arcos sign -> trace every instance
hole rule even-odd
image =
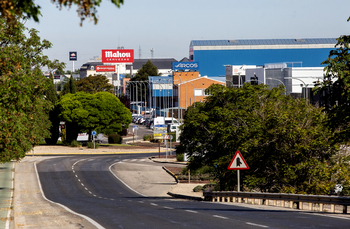
[[[102,51],[102,63],[133,63],[134,61],[134,50],[132,49],[105,49],[103,50]]]
[[[199,65],[198,62],[173,62],[173,70],[197,70],[199,69]]]

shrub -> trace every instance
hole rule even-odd
[[[197,185],[197,186],[193,188],[194,193],[195,192],[199,192],[203,191],[203,187],[201,185]]]
[[[182,153],[176,153],[177,162],[178,161],[182,161],[183,163],[184,159],[184,154]]]
[[[211,191],[215,188],[216,184],[211,183],[209,184],[205,184],[202,188],[203,191]]]
[[[171,135],[172,137],[171,143],[172,142],[176,142],[176,132],[169,132],[171,133],[167,133],[167,135]],[[170,140],[169,139],[169,141],[170,141]]]
[[[144,135],[143,138],[144,141],[150,141],[150,139],[152,135]]]
[[[123,136],[127,136],[128,132],[128,129],[124,129],[118,133],[119,135]]]
[[[94,146],[94,143],[92,142],[88,142],[87,144],[87,148],[92,148],[93,150]],[[99,148],[99,144],[96,144],[95,142],[95,147],[96,149]]]
[[[81,145],[78,141],[74,140],[70,143],[71,148],[72,147],[80,147]]]
[[[112,134],[108,136],[108,143],[111,144],[122,144],[122,139],[123,141],[122,137],[118,134]]]

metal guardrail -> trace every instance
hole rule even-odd
[[[290,208],[304,209],[304,203],[308,203],[308,210],[313,211],[314,209],[313,204],[319,204],[319,211],[324,211],[324,205],[328,203],[331,207],[331,212],[335,214],[335,205],[339,205],[343,207],[342,213],[347,214],[347,206],[350,206],[350,197],[329,196],[321,195],[305,195],[295,194],[273,193],[261,193],[247,192],[225,191],[217,192],[219,191],[213,191],[211,192],[204,192],[203,194],[205,201],[220,202],[237,202],[241,203],[243,202],[248,203],[248,199],[251,199],[253,204],[258,200],[258,205],[269,205],[269,200],[273,200],[273,205],[278,206],[278,201],[281,207],[286,207],[286,202],[290,202],[288,204]]]

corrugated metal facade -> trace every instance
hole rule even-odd
[[[199,63],[199,71],[201,75],[214,76],[225,76],[225,69],[224,65],[264,65],[268,63],[297,62],[301,63],[303,67],[321,67],[321,63],[326,60],[330,52],[336,44],[336,38],[325,38],[323,39],[280,39],[258,40],[222,40],[204,41],[192,40],[190,46],[190,59]]]

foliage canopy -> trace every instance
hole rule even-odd
[[[265,85],[254,86],[246,84],[241,88],[228,88],[218,85],[214,85],[209,88],[211,94],[204,103],[196,103],[190,107],[186,113],[178,151],[186,153],[190,156],[189,168],[196,169],[206,165],[216,168],[216,176],[219,181],[221,190],[233,190],[236,185],[236,177],[235,172],[226,170],[235,152],[240,150],[251,169],[241,173],[246,188],[262,191],[276,192],[309,193],[325,194],[339,181],[333,177],[336,171],[331,171],[332,165],[326,162],[336,153],[337,146],[328,140],[333,134],[322,124],[326,117],[321,110],[310,105],[304,100],[294,99],[289,96],[285,96],[282,88],[269,90]]]
[[[83,91],[87,93],[107,92],[112,93],[113,93],[114,87],[113,85],[109,83],[109,81],[106,76],[100,74],[98,75],[93,75],[95,76],[89,75],[89,76],[79,80],[75,82],[75,84],[78,92],[79,91]]]
[[[323,82],[318,84],[317,86],[322,95],[323,107],[328,116],[327,123],[331,129],[335,132],[335,141],[343,143],[348,143],[350,140],[350,109],[349,105],[350,101],[350,55],[349,51],[350,45],[350,36],[342,36],[337,39],[336,49],[330,51],[329,57],[321,64],[326,64],[325,68],[326,72],[325,78]]]
[[[100,92],[93,94],[82,92],[78,92],[74,94],[67,94],[62,96],[59,102],[60,112],[60,117],[67,123],[67,137],[69,131],[75,133],[75,139],[70,140],[75,140],[78,133],[88,133],[91,137],[91,133],[94,129],[99,133],[107,130],[111,130],[114,132],[119,132],[128,127],[131,122],[131,113],[119,100],[119,99],[112,94],[107,92]],[[70,125],[73,129],[69,129]]]
[[[29,19],[32,19],[37,22],[39,21],[40,9],[40,5],[36,5],[33,0],[0,0],[0,11],[1,17],[5,19],[9,22],[15,21],[17,17],[25,17]],[[85,19],[89,18],[93,19],[96,25],[98,21],[97,14],[97,6],[98,8],[103,0],[51,0],[52,3],[57,5],[60,10],[64,7],[71,8],[72,5],[76,5],[78,7],[77,12],[81,20],[80,26]],[[111,0],[111,3],[119,8],[121,4],[123,4],[125,0]]]
[[[51,47],[51,43],[46,40],[41,40],[37,31],[33,29],[29,30],[25,28],[23,24],[17,21],[13,21],[11,25],[0,17],[0,118],[0,162],[7,162],[13,159],[20,159],[24,157],[26,152],[30,150],[44,138],[50,135],[48,128],[50,125],[48,118],[48,112],[52,108],[52,104],[49,100],[45,99],[44,95],[49,85],[47,80],[41,70],[42,67],[46,66],[50,69],[62,69],[65,65],[56,61],[50,61],[47,56],[42,54],[43,50],[47,49]],[[28,34],[26,38],[25,32]]]

